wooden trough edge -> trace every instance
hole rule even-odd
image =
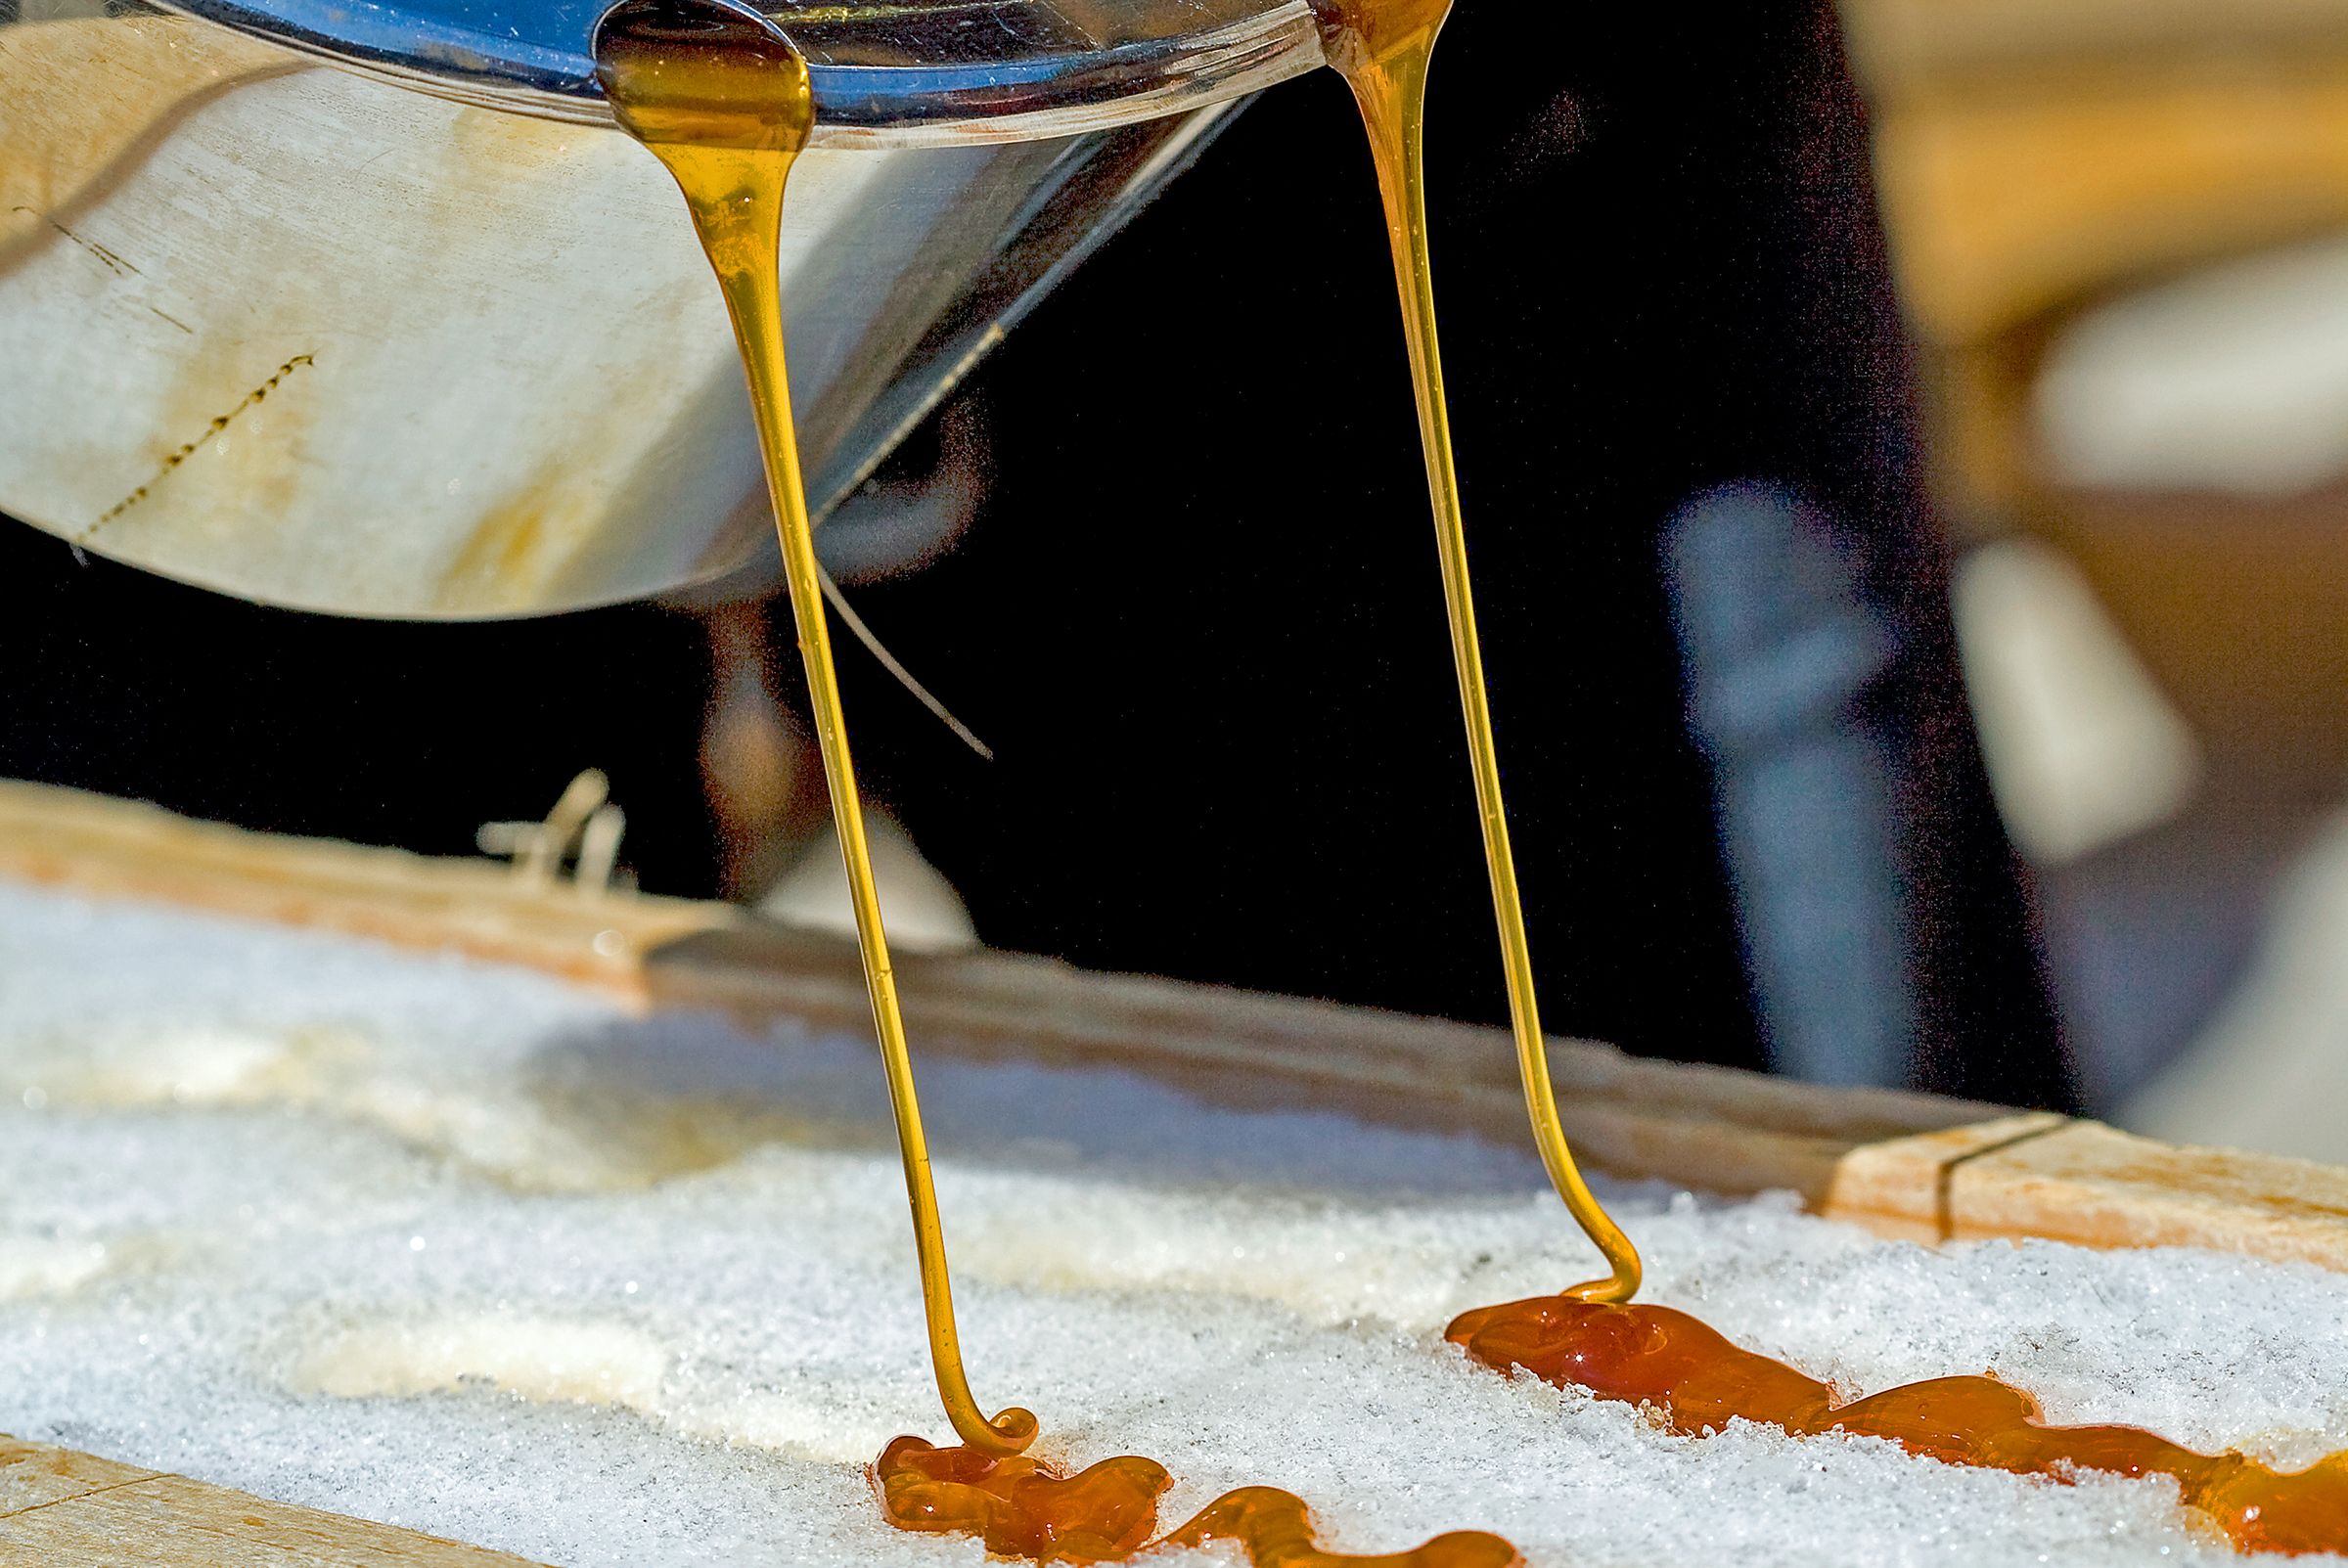
[[[2089,1122],[1907,1093],[1818,1088],[1740,1071],[1632,1059],[1603,1045],[1558,1039],[1551,1059],[1567,1133],[1589,1163],[1616,1177],[1657,1179],[1733,1195],[1788,1188],[1813,1211],[1910,1238],[2043,1237],[2095,1246],[2191,1245],[2348,1271],[2348,1171],[2295,1159],[2169,1145]],[[250,832],[108,797],[0,781],[0,876],[93,896],[158,902],[526,965],[605,990],[634,1007],[721,1008],[750,1023],[865,1030],[870,1018],[852,943],[832,935],[775,926],[723,904],[597,891],[523,877],[502,865]],[[919,1053],[1138,1071],[1218,1104],[1340,1111],[1386,1124],[1500,1140],[1525,1136],[1512,1050],[1503,1031],[1152,978],[1087,973],[1051,960],[989,952],[901,956],[899,989]]]
[[[211,1485],[48,1446],[0,1437],[0,1568],[125,1568],[131,1564],[202,1564],[203,1568],[535,1568],[522,1558],[388,1526],[259,1499]]]

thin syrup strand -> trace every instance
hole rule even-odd
[[[622,0],[597,29],[598,73],[621,125],[646,145],[675,175],[725,298],[741,351],[762,447],[782,552],[895,1122],[915,1232],[933,1372],[945,1412],[964,1443],[994,1456],[1016,1455],[1037,1436],[1037,1420],[1026,1409],[1011,1408],[990,1419],[972,1397],[963,1364],[928,1151],[874,879],[833,657],[790,405],[779,276],[780,226],[788,176],[813,125],[813,96],[804,59],[766,20],[712,0]]]
[[[858,613],[828,571],[823,570],[819,561],[820,587],[833,609],[869,652],[896,679],[902,688],[945,726],[960,740],[984,761],[993,762],[996,756],[991,747],[956,715],[893,654]]]
[[[1506,820],[1474,611],[1437,336],[1428,249],[1422,155],[1425,85],[1433,47],[1451,0],[1322,0],[1325,54],[1350,86],[1368,133],[1385,215],[1411,363],[1453,650],[1500,941],[1517,1061],[1534,1140],[1551,1180],[1576,1222],[1605,1259],[1609,1275],[1569,1288],[1568,1295],[1601,1302],[1627,1302],[1639,1289],[1643,1269],[1634,1245],[1604,1210],[1581,1175],[1559,1123],[1537,1008],[1532,965]]]

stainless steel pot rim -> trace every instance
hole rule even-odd
[[[760,6],[808,53],[817,110],[814,145],[886,147],[959,145],[1065,135],[1223,102],[1322,65],[1317,22],[1306,0],[1104,0],[1131,36],[1102,41],[1097,30],[1069,24],[1054,0],[963,0],[959,3],[809,7],[765,0]],[[605,125],[611,118],[595,78],[590,39],[610,0],[159,0],[168,8],[447,99],[562,120]],[[999,29],[1004,57],[972,56],[967,32],[974,26]]]

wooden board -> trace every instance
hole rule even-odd
[[[640,995],[644,952],[679,935],[732,918],[726,906],[642,896],[615,897],[519,876],[508,867],[484,860],[430,859],[396,851],[251,833],[180,818],[156,808],[96,795],[0,781],[0,878],[70,887],[82,893],[167,903],[236,917],[375,938],[403,946],[452,950],[537,968],[624,995]]]
[[[1904,302],[1925,342],[1945,349],[1975,345],[2110,291],[2214,259],[2338,230],[2348,208],[2348,0],[1837,0],[1852,64],[1870,99],[1881,203]]]
[[[1869,99],[1880,209],[1902,302],[1922,348],[1920,373],[1943,508],[1961,527],[2054,526],[2077,544],[2079,497],[2053,492],[2030,407],[2041,356],[2067,320],[2096,301],[2231,258],[2334,236],[2348,220],[2348,0],[1837,0],[1852,63]],[[2232,646],[2210,654],[2254,708],[2264,684],[2289,685],[2296,665],[2251,659]],[[2201,535],[2237,542],[2246,535],[2227,517],[2194,516]],[[2132,516],[2120,535],[2129,553],[2142,547]],[[2097,579],[2115,604],[2128,584]],[[2143,498],[2121,495],[2109,503],[2125,513]],[[2268,517],[2264,528],[2287,530],[2292,519]]]
[[[1907,1237],[2041,1236],[2091,1245],[2190,1244],[2348,1270],[2348,1171],[2277,1157],[2175,1147],[2091,1123],[1907,1093],[1819,1088],[1743,1072],[1634,1059],[1601,1044],[1558,1039],[1551,1056],[1566,1131],[1589,1163],[1617,1176],[1656,1178],[1731,1194],[1788,1188],[1815,1211]],[[252,833],[103,797],[0,782],[0,875],[99,896],[156,901],[530,965],[593,985],[639,1008],[707,1007],[758,1021],[788,1016],[821,1028],[869,1029],[869,1013],[852,943],[760,922],[728,906],[531,883],[495,864]],[[1127,1068],[1223,1105],[1335,1109],[1379,1123],[1513,1141],[1526,1135],[1511,1047],[1504,1031],[1151,978],[1082,972],[1052,960],[978,952],[899,958],[900,995],[920,1054]]]
[[[2226,55],[2185,67],[2083,66],[2048,76],[2021,73],[1987,87],[1968,81],[1920,85],[1878,99],[1874,113],[1876,172],[1903,301],[1925,341],[1947,347],[1982,342],[2055,310],[2199,263],[2334,232],[2348,219],[2348,52],[2336,46],[2262,62],[2259,69]]]
[[[0,1437],[0,1568],[531,1568],[525,1559],[386,1526],[267,1501],[229,1490],[63,1450]]]

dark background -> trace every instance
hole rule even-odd
[[[1787,486],[1829,515],[1893,656],[1846,718],[1891,769],[1905,970],[1918,1005],[1906,1081],[2031,1103],[2070,1097],[2020,883],[1987,800],[1951,655],[1940,542],[1917,492],[1910,387],[1869,191],[1864,121],[1828,17],[1809,5],[1570,9],[1463,0],[1434,72],[1430,165],[1437,279],[1487,658],[1548,1027],[1682,1058],[1763,1064],[1771,1035],[1745,963],[1756,907],[1736,892],[1715,825],[1713,760],[1694,735],[1658,530],[1693,495],[1738,480]],[[849,644],[841,653],[866,783],[962,891],[986,941],[1076,961],[1486,1020],[1504,1011],[1390,276],[1367,158],[1341,83],[1328,74],[1268,93],[1182,179],[1028,319],[964,389],[992,452],[988,497],[957,549],[920,574],[854,590],[877,631],[997,748],[992,765],[968,754]],[[0,773],[134,796],[261,829],[467,853],[480,821],[538,816],[577,768],[604,767],[631,820],[627,858],[649,890],[711,895],[722,864],[696,764],[709,659],[698,621],[652,605],[475,627],[350,623],[242,605],[72,554],[45,534],[0,528]]]

